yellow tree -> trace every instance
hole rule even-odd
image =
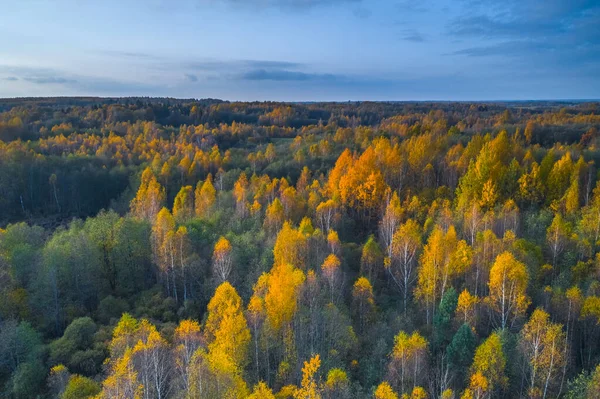
[[[160,212],[156,215],[156,220],[152,228],[152,246],[154,258],[157,265],[164,276],[164,281],[168,295],[174,294],[177,299],[177,288],[174,277],[175,267],[177,260],[177,256],[176,252],[177,248],[175,237],[175,220],[167,208],[162,208]],[[173,285],[170,284],[173,279]]]
[[[333,304],[334,300],[334,294],[337,286],[341,277],[341,269],[340,271],[341,262],[337,256],[333,254],[329,254],[321,266],[321,271],[323,276],[327,282],[329,286],[330,296],[330,300]]]
[[[248,209],[248,203],[247,198],[249,194],[248,191],[249,185],[246,174],[242,172],[237,180],[234,185],[233,194],[236,201],[236,214],[240,217],[245,217],[247,213]]]
[[[195,198],[195,212],[196,216],[201,217],[207,217],[212,209],[215,203],[216,199],[216,191],[213,185],[212,180],[212,176],[209,174],[205,181],[201,185],[199,181],[195,190],[194,196]]]
[[[341,243],[338,234],[335,230],[331,229],[327,235],[327,242],[331,253],[335,254],[337,255],[341,253]]]
[[[264,298],[267,287],[269,275],[267,273],[263,273],[255,284],[253,288],[254,293],[250,299],[247,310],[247,316],[248,322],[252,330],[252,335],[254,342],[254,355],[256,379],[259,380],[260,371],[259,348],[259,340],[263,324],[266,317],[266,313],[264,301]]]
[[[268,206],[266,211],[264,223],[264,227],[269,234],[273,234],[281,229],[285,219],[283,206],[279,198],[275,198]]]
[[[175,244],[178,260],[179,266],[179,270],[182,282],[183,288],[183,299],[185,302],[188,298],[188,293],[187,270],[190,253],[190,248],[191,246],[188,234],[188,229],[184,226],[180,226],[175,233]]]
[[[428,324],[435,313],[435,309],[438,305],[437,301],[442,299],[446,290],[450,285],[452,279],[463,274],[471,262],[472,256],[472,250],[464,240],[458,240],[453,226],[451,226],[445,234],[439,226],[436,226],[430,236],[422,254],[420,260],[420,264],[418,272],[418,282],[415,291],[416,297],[424,302],[427,312]]]
[[[299,293],[305,278],[304,273],[300,270],[287,263],[274,265],[268,276],[267,285],[267,289],[265,295],[265,304],[268,322],[274,332],[278,332],[284,327],[290,324],[297,308],[297,302]]]
[[[321,399],[321,395],[319,385],[315,375],[317,373],[321,363],[320,356],[317,354],[308,361],[304,361],[304,366],[302,370],[302,378],[301,387],[294,392],[294,399]]]
[[[399,386],[403,394],[408,383],[412,382],[412,388],[415,388],[424,377],[421,372],[426,365],[428,341],[417,332],[410,335],[401,330],[395,337],[389,368],[390,375],[397,381],[399,380]]]
[[[380,238],[384,245],[387,258],[391,258],[393,249],[392,246],[393,238],[399,226],[403,214],[403,210],[400,203],[400,200],[396,191],[394,191],[391,197],[388,201],[383,218],[380,222],[379,227]]]
[[[461,323],[467,323],[471,326],[475,326],[476,312],[476,307],[479,302],[479,297],[473,295],[465,288],[461,293],[458,298],[457,306],[455,311],[458,318],[460,318]]]
[[[131,212],[135,217],[149,221],[154,221],[157,214],[165,202],[166,196],[165,190],[157,181],[150,167],[148,167],[143,171],[139,189],[134,199],[131,201],[130,206]]]
[[[204,339],[201,333],[201,329],[199,323],[193,320],[182,320],[174,331],[174,343],[175,365],[179,374],[181,383],[180,384],[181,389],[189,396],[192,391],[191,371],[192,363],[192,358],[195,352],[202,346],[204,346]]]
[[[562,329],[562,325],[550,322],[548,313],[543,310],[538,308],[533,313],[521,332],[521,341],[524,352],[529,362],[530,370],[530,391],[533,397],[535,392],[541,393],[542,398],[546,398],[549,389],[556,385],[554,384],[566,360],[564,356],[566,352],[566,338]]]
[[[547,240],[552,256],[552,266],[556,268],[556,261],[567,245],[571,235],[571,225],[563,219],[560,213],[556,213],[554,218],[547,230]]]
[[[490,392],[497,388],[505,385],[507,381],[505,374],[506,360],[503,350],[501,339],[499,333],[492,333],[476,350],[471,371],[472,376],[480,374],[477,378],[479,386],[485,385]],[[487,385],[481,383],[486,380]],[[484,381],[481,377],[485,377]]]
[[[241,372],[247,360],[247,352],[251,337],[243,311],[243,307],[241,299],[234,288],[227,282],[223,282],[216,290],[207,307],[208,314],[205,329],[206,338],[208,343],[208,354],[209,358],[219,364],[228,364],[237,372]]]
[[[122,357],[117,360],[111,367],[110,373],[103,383],[102,391],[98,397],[105,399],[142,399],[144,387],[138,381],[138,374],[134,368],[132,358],[132,349],[128,348],[125,352]]]
[[[359,277],[353,285],[352,295],[355,311],[360,323],[361,330],[364,330],[366,324],[373,318],[373,314],[375,310],[375,304],[372,285],[366,277]]]
[[[255,385],[253,391],[247,399],[275,399],[275,397],[271,389],[262,381],[259,382],[259,383]]]
[[[232,247],[229,241],[225,237],[221,236],[215,245],[213,253],[213,275],[216,277],[218,284],[222,283],[227,280],[232,270],[233,265],[232,254]]]
[[[173,209],[173,215],[176,220],[180,222],[184,222],[192,218],[194,214],[194,194],[192,186],[183,186],[178,193],[174,200]]]
[[[418,252],[421,247],[421,230],[419,225],[414,220],[409,219],[397,229],[393,236],[391,245],[392,251],[389,260],[386,264],[386,268],[403,295],[404,310],[406,313],[407,307],[408,295],[415,278],[415,273],[414,271]]]
[[[273,251],[274,255],[274,261],[275,265],[284,264],[288,263],[296,267],[304,267],[307,249],[307,241],[305,236],[298,230],[293,228],[289,222],[285,222],[277,237]]]
[[[316,214],[321,230],[327,233],[335,224],[339,216],[338,211],[338,207],[336,203],[333,199],[329,199],[320,203],[319,203],[316,209]]]
[[[145,330],[140,339],[134,347],[132,353],[134,359],[134,363],[139,371],[138,378],[142,382],[144,397],[151,397],[159,399],[165,398],[168,394],[172,367],[170,362],[171,358],[167,342],[158,332],[155,327],[143,319],[141,325],[141,331]]]
[[[326,380],[324,384],[325,397],[330,399],[339,398],[341,399],[350,397],[349,393],[350,383],[347,374],[345,371],[339,368],[334,368],[329,370]]]
[[[398,399],[398,395],[396,394],[392,388],[388,383],[384,381],[380,384],[379,384],[374,393],[374,398],[377,399]]]
[[[499,316],[500,322],[500,327],[504,329],[512,324],[516,318],[522,315],[526,310],[530,302],[526,294],[529,279],[529,275],[525,265],[517,260],[510,252],[502,252],[496,259],[490,271],[490,279],[488,283],[489,291],[489,295],[486,300],[491,309]]]
[[[461,399],[482,399],[486,398],[489,390],[489,383],[486,377],[482,373],[478,371],[471,375],[470,379],[469,386],[465,391],[461,397]]]

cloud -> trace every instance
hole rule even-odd
[[[261,80],[284,81],[296,81],[319,80],[335,80],[337,76],[330,74],[316,74],[285,70],[276,70],[256,69],[244,73],[241,77],[242,80],[261,81]]]
[[[467,0],[464,15],[451,21],[447,28],[449,34],[461,42],[468,43],[468,46],[453,52],[452,55],[472,57],[496,57],[499,61],[502,57],[507,64],[518,61],[519,67],[541,70],[553,75],[572,72],[576,70],[587,71],[592,66],[600,69],[600,3],[596,0],[547,0],[542,2],[534,0],[508,0],[491,5],[483,0]]]
[[[403,40],[414,42],[423,42],[426,40],[425,39],[421,33],[413,29],[407,29],[402,32],[403,36],[402,37]]]
[[[122,81],[114,79],[94,76],[75,74],[70,74],[64,71],[48,68],[39,68],[27,66],[4,65],[0,65],[0,72],[9,73],[13,75],[6,80],[17,81],[23,81],[35,85],[38,89],[27,87],[27,91],[33,95],[37,93],[47,93],[45,87],[51,88],[50,90],[57,95],[95,94],[100,95],[150,95],[156,92],[162,88],[160,85],[126,81]]]
[[[265,69],[276,68],[298,68],[303,66],[302,64],[293,62],[266,60],[198,60],[194,61],[184,61],[177,64],[185,68],[203,71],[227,71],[252,68],[260,69],[265,68]]]
[[[185,73],[184,75],[187,81],[192,82],[196,82],[198,81],[198,77],[196,75],[192,74]]]
[[[58,76],[36,76],[32,77],[24,77],[23,80],[33,83],[38,84],[66,84],[77,83],[76,80],[66,78]]]
[[[1,80],[10,81],[16,81],[20,80],[16,77],[11,76],[7,77],[6,77]]]
[[[241,6],[254,8],[258,7],[263,8],[303,9],[327,6],[341,5],[351,3],[359,3],[363,0],[197,0],[199,4],[205,5],[206,4],[225,4],[233,6]]]
[[[110,50],[106,50],[104,51],[100,51],[97,53],[104,55],[132,60],[153,61],[158,61],[163,60],[166,58],[161,56],[153,54],[132,51]]]

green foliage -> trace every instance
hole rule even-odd
[[[446,347],[452,338],[452,332],[453,334],[451,323],[458,301],[458,295],[455,289],[452,287],[444,293],[437,312],[434,317],[433,322],[433,328],[434,336],[432,344],[435,351],[444,351]]]
[[[88,378],[78,375],[72,375],[64,391],[60,397],[60,399],[83,399],[87,398],[92,397],[100,393],[101,389],[100,385],[96,382]]]

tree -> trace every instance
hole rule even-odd
[[[172,292],[175,298],[177,298],[177,287],[175,277],[175,270],[177,259],[176,251],[177,247],[175,240],[175,220],[167,208],[163,208],[156,216],[156,220],[152,228],[152,247],[155,261],[164,276],[164,282],[166,290],[169,296]]]
[[[142,174],[141,183],[135,198],[131,202],[130,206],[132,214],[136,217],[149,221],[154,221],[159,211],[165,202],[166,196],[165,190],[157,181],[150,167],[147,167]]]
[[[182,279],[183,291],[183,297],[184,303],[188,298],[188,277],[187,279],[188,260],[190,256],[190,248],[191,246],[188,234],[188,229],[184,226],[180,226],[177,230],[174,237],[176,250],[178,259],[180,275]]]
[[[391,246],[392,250],[389,262],[386,268],[401,291],[404,299],[404,311],[406,314],[407,308],[408,296],[415,279],[415,275],[414,271],[418,252],[421,247],[421,233],[419,225],[413,220],[409,219],[394,233]]]
[[[166,341],[158,332],[155,327],[145,320],[140,322],[141,337],[133,348],[132,353],[133,360],[135,367],[138,371],[138,378],[141,382],[144,397],[153,397],[159,399],[167,397],[170,388],[171,370],[170,355],[168,346]]]
[[[81,399],[86,398],[93,397],[101,392],[101,388],[99,384],[93,380],[79,375],[71,376],[67,385],[64,391],[60,397],[60,399]]]
[[[422,371],[426,365],[426,361],[428,341],[417,332],[415,332],[411,335],[406,334],[404,331],[400,331],[394,338],[394,345],[391,356],[391,361],[389,367],[389,372],[395,381],[399,381],[400,392],[404,393],[406,388],[411,381],[414,389],[424,378]]]
[[[100,398],[107,399],[141,399],[143,396],[143,391],[144,387],[137,381],[138,375],[134,368],[132,360],[132,349],[128,348],[124,353],[112,366],[109,375],[104,381]]]
[[[213,254],[213,274],[216,278],[218,284],[225,282],[228,278],[231,273],[233,264],[232,255],[232,247],[230,243],[226,238],[221,236],[217,242],[214,247]]]
[[[334,226],[337,219],[339,217],[338,212],[338,207],[336,203],[333,199],[327,199],[329,200],[319,203],[316,209],[316,213],[320,227],[324,232],[328,232]]]
[[[560,213],[556,213],[551,225],[547,228],[547,234],[546,238],[552,254],[552,266],[556,268],[556,263],[559,256],[563,251],[570,238],[571,232],[571,228],[570,224],[564,221]]]
[[[479,302],[479,297],[470,294],[470,292],[465,288],[458,297],[458,300],[456,310],[457,317],[459,317],[462,323],[467,323],[470,325],[475,325],[476,307]]]
[[[549,322],[549,314],[543,310],[538,308],[533,313],[521,332],[522,337],[521,340],[524,352],[528,360],[530,368],[530,393],[537,391],[542,392],[542,398],[546,398],[552,386],[557,386],[556,382],[558,375],[562,368],[566,359],[564,358],[566,342],[566,338],[562,329],[562,325]]]
[[[192,359],[194,354],[199,348],[204,346],[204,337],[202,336],[199,323],[193,320],[181,320],[174,333],[175,355],[175,364],[180,376],[180,384],[182,389],[187,395],[191,395],[192,391],[192,382],[190,379],[192,372]]]
[[[195,204],[194,202],[195,209],[195,213],[197,217],[205,218],[210,215],[210,213],[215,203],[216,199],[216,191],[213,185],[212,181],[212,177],[210,173],[201,185],[198,181],[194,194]]]
[[[354,304],[355,312],[359,320],[361,330],[364,330],[367,323],[373,319],[375,308],[375,303],[372,286],[368,279],[364,277],[359,277],[353,285],[352,295]]]
[[[598,365],[590,377],[590,379],[587,385],[586,394],[586,399],[592,399],[596,397],[597,397],[598,392],[600,392],[600,365]]]
[[[490,271],[490,279],[488,284],[489,290],[489,295],[485,300],[491,308],[498,316],[500,320],[500,328],[504,329],[511,326],[515,319],[523,314],[526,310],[530,302],[526,294],[526,290],[529,282],[529,275],[524,264],[515,259],[513,255],[509,252],[502,252],[496,259]]]
[[[379,268],[383,258],[381,250],[375,239],[371,234],[362,249],[361,262],[361,274],[365,275],[370,281],[379,274]]]
[[[345,371],[339,368],[334,368],[329,370],[324,386],[324,392],[326,398],[336,399],[338,398],[342,399],[350,397],[350,383],[347,375]]]
[[[302,370],[302,376],[301,387],[294,392],[294,399],[320,399],[321,395],[319,385],[315,377],[315,375],[320,367],[321,363],[320,356],[317,354],[308,361],[305,361]]]
[[[194,214],[194,194],[192,186],[182,186],[175,198],[173,206],[173,216],[177,221],[184,222],[191,219]]]
[[[457,331],[451,342],[446,349],[446,352],[450,369],[457,375],[456,381],[461,382],[463,381],[467,371],[472,362],[476,346],[476,339],[470,324],[464,323]]]
[[[209,357],[217,358],[223,356],[237,370],[241,371],[247,360],[247,352],[250,339],[250,334],[244,314],[241,299],[234,288],[226,281],[219,285],[210,301],[208,305],[208,315],[205,327],[205,331],[209,352]]]
[[[265,295],[265,304],[268,322],[274,332],[280,331],[282,327],[289,325],[296,311],[299,292],[305,279],[304,273],[290,264],[284,263],[274,265],[267,278],[267,289]]]
[[[433,351],[444,351],[452,336],[451,334],[452,330],[452,317],[454,314],[457,306],[458,296],[454,288],[449,288],[442,298],[437,312],[433,320],[433,330],[432,345]]]
[[[247,215],[248,205],[247,199],[248,195],[249,184],[245,173],[242,172],[237,180],[234,185],[233,194],[236,201],[236,212],[237,216],[243,218]]]
[[[431,323],[431,316],[435,316],[435,309],[437,305],[438,298],[441,299],[454,278],[462,274],[471,263],[472,254],[472,250],[464,240],[458,240],[455,229],[451,226],[445,234],[439,226],[436,226],[430,236],[421,257],[418,273],[418,282],[415,292],[416,297],[425,302],[425,307],[427,311],[427,321]]]
[[[271,234],[273,234],[280,230],[285,220],[284,209],[279,198],[275,198],[269,205],[266,211],[264,223],[264,228]]]
[[[388,201],[383,218],[379,225],[380,236],[383,243],[388,258],[392,257],[393,248],[392,245],[394,236],[400,224],[403,212],[397,192],[394,191],[391,197]]]
[[[377,399],[398,399],[398,395],[396,394],[388,383],[384,381],[385,382],[380,383],[374,393],[374,398]]]
[[[507,381],[505,374],[506,360],[503,350],[501,338],[498,333],[493,333],[476,349],[471,370],[473,383],[473,375],[477,381],[485,381],[485,384],[478,383],[477,386],[486,386],[486,390],[493,391],[497,388],[505,385]]]
[[[275,265],[285,264],[288,263],[296,267],[304,268],[304,266],[307,248],[307,241],[305,236],[298,230],[293,228],[289,222],[285,222],[277,237],[273,251],[274,255],[274,261]]]
[[[321,271],[329,286],[330,296],[331,302],[334,302],[334,295],[336,287],[339,283],[341,272],[340,268],[341,262],[337,256],[333,254],[329,254],[321,266]]]
[[[275,396],[273,394],[272,390],[262,381],[259,382],[259,383],[255,385],[253,391],[247,399],[275,399]]]

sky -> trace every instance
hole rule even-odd
[[[215,98],[246,101],[453,100],[475,101],[557,99],[600,99],[600,0],[130,0],[0,0],[0,97],[49,96],[163,96],[183,98]]]

